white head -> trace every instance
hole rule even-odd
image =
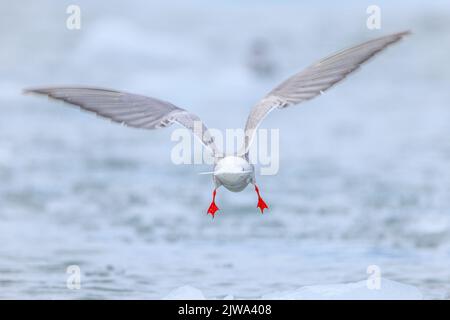
[[[252,180],[254,176],[254,166],[249,163],[248,161],[243,158],[234,156],[228,156],[220,160],[219,160],[214,169],[214,178],[218,180],[223,186],[232,191],[240,191],[244,189]]]

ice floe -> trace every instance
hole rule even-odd
[[[386,279],[381,279],[380,286],[375,288],[368,286],[366,280],[350,283],[303,286],[296,290],[275,292],[263,295],[257,299],[272,300],[419,300],[423,299],[422,293],[416,287],[409,285]],[[179,299],[207,299],[199,289],[189,286],[184,286],[174,290],[162,299],[174,300]],[[224,298],[228,300],[235,298],[231,295],[228,295]]]
[[[185,300],[183,299],[192,300],[204,300],[206,299],[201,290],[191,286],[182,286],[172,291],[166,296],[162,299],[167,300]]]

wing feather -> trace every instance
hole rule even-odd
[[[246,123],[245,132],[245,147],[244,154],[247,154],[256,130],[262,120],[266,117],[268,113],[277,108],[284,108],[288,106],[295,105],[313,98],[323,93],[350,74],[359,68],[362,64],[381,51],[390,45],[397,42],[410,32],[408,31],[389,35],[368,41],[358,45],[338,52],[319,61],[289,78],[276,87],[252,108]]]
[[[32,88],[24,90],[25,93],[31,93],[45,95],[53,99],[60,100],[115,122],[136,128],[151,129],[166,127],[175,122],[183,126],[192,131],[213,154],[218,157],[219,153],[214,141],[207,128],[197,116],[168,102],[154,98],[109,89],[81,87],[46,87],[44,88]]]

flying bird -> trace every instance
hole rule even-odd
[[[281,109],[307,101],[323,93],[358,68],[372,57],[409,34],[409,30],[377,38],[338,52],[327,57],[311,65],[302,71],[293,75],[272,90],[252,108],[246,122],[244,146],[243,150],[232,155],[225,155],[216,147],[214,140],[201,120],[194,114],[163,100],[115,90],[91,87],[45,87],[25,89],[23,93],[31,93],[45,95],[56,100],[60,100],[113,121],[130,127],[146,129],[153,129],[166,127],[176,123],[190,130],[214,156],[214,169],[211,173],[215,187],[212,194],[212,201],[207,211],[213,217],[219,209],[215,201],[217,189],[222,186],[233,192],[239,192],[246,188],[249,183],[253,185],[258,198],[257,207],[263,213],[268,206],[261,196],[260,191],[256,183],[254,165],[250,163],[248,153],[257,128],[270,111],[277,109]]]

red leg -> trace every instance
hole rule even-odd
[[[213,198],[211,203],[207,212],[207,214],[211,214],[214,219],[215,212],[219,210],[220,209],[216,206],[215,201],[216,193],[216,189],[214,189],[213,194]]]
[[[264,201],[260,195],[259,190],[255,183],[255,190],[258,196],[258,202],[257,206],[261,211],[262,214],[264,210],[264,209],[268,209],[268,206]]]

